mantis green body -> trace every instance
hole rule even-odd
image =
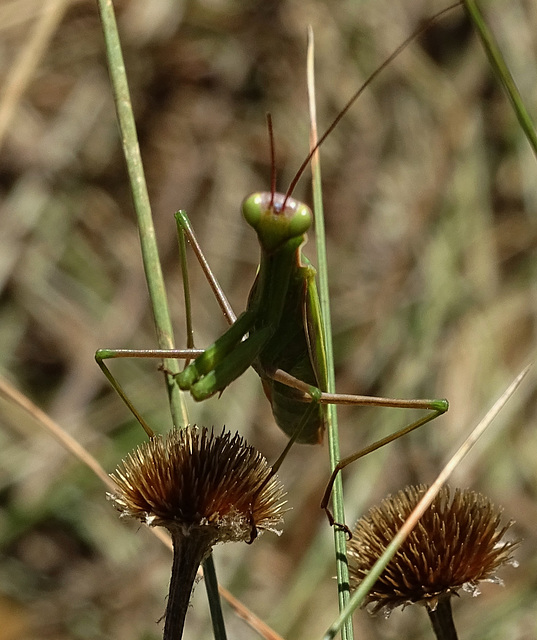
[[[286,194],[260,191],[243,200],[243,216],[257,233],[261,250],[259,269],[250,293],[246,310],[236,319],[203,256],[184,212],[176,212],[179,236],[186,234],[196,253],[231,326],[214,344],[202,351],[194,349],[174,350],[97,350],[96,360],[106,376],[151,438],[154,434],[127,396],[104,362],[106,359],[126,357],[196,359],[174,377],[181,389],[189,391],[195,400],[202,401],[222,391],[252,365],[261,379],[265,393],[270,402],[276,423],[291,438],[290,443],[317,444],[322,442],[325,425],[324,404],[344,404],[423,409],[430,411],[424,417],[369,447],[370,452],[447,412],[448,400],[401,399],[326,393],[326,363],[321,320],[314,268],[301,251],[312,222],[312,213],[309,207]],[[341,460],[341,468],[352,460]]]
[[[95,357],[103,372],[151,438],[154,433],[140,415],[106,365],[105,359],[123,357],[196,359],[174,377],[181,389],[189,391],[194,399],[201,401],[222,391],[252,365],[260,377],[277,423],[292,441],[316,445],[322,441],[325,424],[323,404],[345,404],[422,409],[430,411],[424,417],[368,448],[369,452],[443,414],[448,408],[447,400],[408,400],[328,393],[325,351],[314,268],[300,251],[312,222],[311,209],[290,196],[313,155],[376,75],[389,64],[424,27],[418,31],[401,44],[349,100],[299,168],[285,195],[276,193],[273,185],[270,192],[255,193],[244,200],[242,208],[244,217],[257,233],[261,250],[259,270],[249,296],[246,310],[236,319],[203,255],[184,212],[176,212],[180,241],[184,246],[184,235],[188,238],[231,326],[215,343],[203,351],[191,348],[182,350],[98,350]],[[351,456],[338,464],[340,469],[357,456]],[[273,180],[274,185],[274,152],[272,153]]]
[[[412,430],[444,413],[448,408],[447,400],[406,400],[326,393],[327,379],[325,351],[314,268],[301,252],[312,221],[312,213],[309,207],[286,194],[261,192],[252,194],[243,201],[242,210],[244,218],[257,233],[261,251],[259,269],[250,293],[247,308],[221,337],[175,377],[181,389],[189,391],[194,399],[201,401],[223,390],[252,366],[261,378],[265,393],[270,402],[276,423],[294,441],[305,444],[318,444],[322,442],[325,425],[324,403],[386,406],[427,409],[431,412],[402,431]],[[182,214],[177,214],[178,226],[189,231],[188,219]]]
[[[314,268],[302,254],[301,247],[306,241],[306,233],[312,222],[312,214],[309,207],[292,198],[277,193],[264,192],[251,195],[243,203],[242,209],[244,217],[257,233],[261,249],[261,254],[258,274],[251,290],[246,311],[240,315],[227,332],[176,377],[181,389],[188,390],[196,400],[202,400],[223,390],[251,365],[259,375],[278,426],[289,436],[293,436],[300,424],[300,432],[296,437],[298,442],[312,444],[321,443],[324,430],[324,410],[320,404],[310,410],[305,402],[299,400],[300,392],[274,379],[274,371],[281,369],[312,388],[312,395],[326,389],[326,373],[324,349]]]

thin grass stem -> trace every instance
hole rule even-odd
[[[317,148],[312,157],[313,206],[315,219],[318,268],[319,294],[326,358],[327,380],[327,393],[335,393],[335,379],[328,280],[326,245],[319,150]],[[334,538],[339,604],[340,611],[346,607],[350,599],[349,574],[346,553],[346,532],[337,525],[334,529]],[[310,148],[315,148],[317,144],[317,135],[314,72],[314,43],[313,30],[309,26],[308,31],[307,74],[308,78],[308,97],[310,117]],[[336,467],[340,459],[337,413],[337,405],[329,404],[326,409],[330,464],[332,472]],[[345,523],[342,480],[340,473],[335,480],[333,492],[333,509],[336,522]],[[352,620],[349,616],[342,629],[342,640],[354,638]]]
[[[138,225],[144,267],[156,329],[158,346],[163,349],[172,349],[174,345],[172,326],[159,256],[146,182],[141,157],[125,68],[113,6],[111,0],[99,0],[99,8],[105,41],[107,58],[120,131]],[[186,408],[173,377],[180,369],[176,360],[165,360],[165,378],[173,422],[178,427],[188,423]]]
[[[534,153],[537,158],[537,133],[534,125],[526,109],[518,88],[492,33],[486,24],[478,7],[474,0],[463,0],[464,7],[477,32],[493,70],[496,74],[505,90],[514,110],[520,125]]]
[[[20,103],[33,75],[70,4],[69,0],[51,0],[43,2],[40,8],[41,12],[36,18],[30,35],[19,55],[11,59],[8,76],[3,79],[2,94],[0,102],[0,148],[1,148]]]

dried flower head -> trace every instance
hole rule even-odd
[[[217,542],[250,540],[253,526],[257,530],[271,530],[277,532],[282,522],[283,490],[275,476],[267,482],[271,469],[265,458],[238,435],[232,436],[230,432],[223,430],[221,435],[216,436],[205,428],[200,430],[194,426],[179,430],[173,430],[164,437],[158,436],[142,444],[126,458],[111,476],[118,488],[118,493],[112,497],[116,508],[125,516],[136,518],[151,526],[162,526],[170,530],[180,529],[185,536],[198,529],[209,530]]]
[[[497,509],[482,495],[469,490],[455,490],[452,500],[449,487],[443,487],[375,584],[366,601],[374,613],[382,609],[387,613],[397,606],[418,602],[426,605],[433,612],[438,604],[463,588],[477,595],[477,584],[482,581],[501,582],[494,574],[502,564],[512,563],[512,551],[519,542],[501,540],[514,521],[501,525],[502,511]],[[352,584],[356,586],[366,575],[427,490],[426,485],[415,487],[411,486],[385,499],[357,522],[349,547],[349,560]]]
[[[158,436],[141,445],[123,461],[111,477],[118,487],[117,494],[110,497],[122,515],[135,518],[151,526],[164,526],[172,535],[174,554],[164,633],[164,638],[180,638],[192,587],[198,567],[216,543],[231,541],[253,541],[259,531],[270,530],[278,533],[282,522],[283,488],[275,476],[271,478],[271,468],[264,457],[240,437],[224,430],[216,436],[205,428],[187,427],[181,430],[173,430],[166,437]]]

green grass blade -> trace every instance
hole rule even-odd
[[[316,233],[316,241],[318,264],[319,295],[326,353],[327,392],[335,393],[335,380],[329,295],[324,217],[319,153],[317,150],[312,158],[313,198]],[[334,526],[334,537],[339,603],[340,611],[348,605],[350,597],[348,568],[346,554],[346,533]],[[308,90],[311,128],[310,145],[312,149],[317,142],[314,76],[314,55],[313,32],[310,26],[308,30]],[[331,471],[335,468],[340,459],[337,414],[337,406],[328,404],[327,409],[327,428]],[[333,511],[336,522],[345,523],[342,480],[340,473],[334,482],[333,497]],[[342,627],[342,639],[354,638],[352,620],[349,616]]]
[[[174,345],[172,324],[168,308],[167,299],[158,251],[147,189],[140,152],[128,85],[118,32],[112,3],[104,0],[99,0],[99,7],[105,40],[107,57],[124,152],[138,224],[144,266],[156,328],[158,345],[163,349],[172,349]],[[165,376],[173,422],[178,426],[188,423],[188,416],[178,388],[171,374],[179,371],[177,360],[168,360],[165,365],[168,372]]]
[[[105,0],[99,0],[99,8],[106,45],[106,49],[115,102],[124,151],[138,223],[143,261],[154,317],[159,347],[165,349],[174,348],[173,332],[156,239],[147,189],[140,152],[117,26],[112,3]],[[218,591],[211,586],[217,584],[216,572],[211,557],[203,563],[215,637],[219,640],[225,640],[226,636]],[[188,423],[186,408],[172,374],[179,371],[177,360],[167,360],[165,365],[168,372],[165,376],[172,418],[177,426]]]
[[[520,125],[528,140],[532,148],[535,155],[537,156],[537,133],[534,125],[526,109],[517,86],[492,33],[489,29],[484,21],[481,13],[474,0],[463,0],[466,11],[476,30],[480,38],[492,68],[498,77],[505,90],[512,105]]]
[[[227,637],[218,588],[218,584],[212,553],[203,562],[203,566],[204,580],[206,587],[211,615],[213,633],[216,640],[226,640]]]

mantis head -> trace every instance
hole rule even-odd
[[[287,195],[270,192],[259,192],[251,195],[242,202],[242,212],[245,219],[256,232],[261,244],[266,251],[272,252],[281,248],[291,240],[294,247],[304,243],[304,236],[312,223],[312,212],[308,206]]]

